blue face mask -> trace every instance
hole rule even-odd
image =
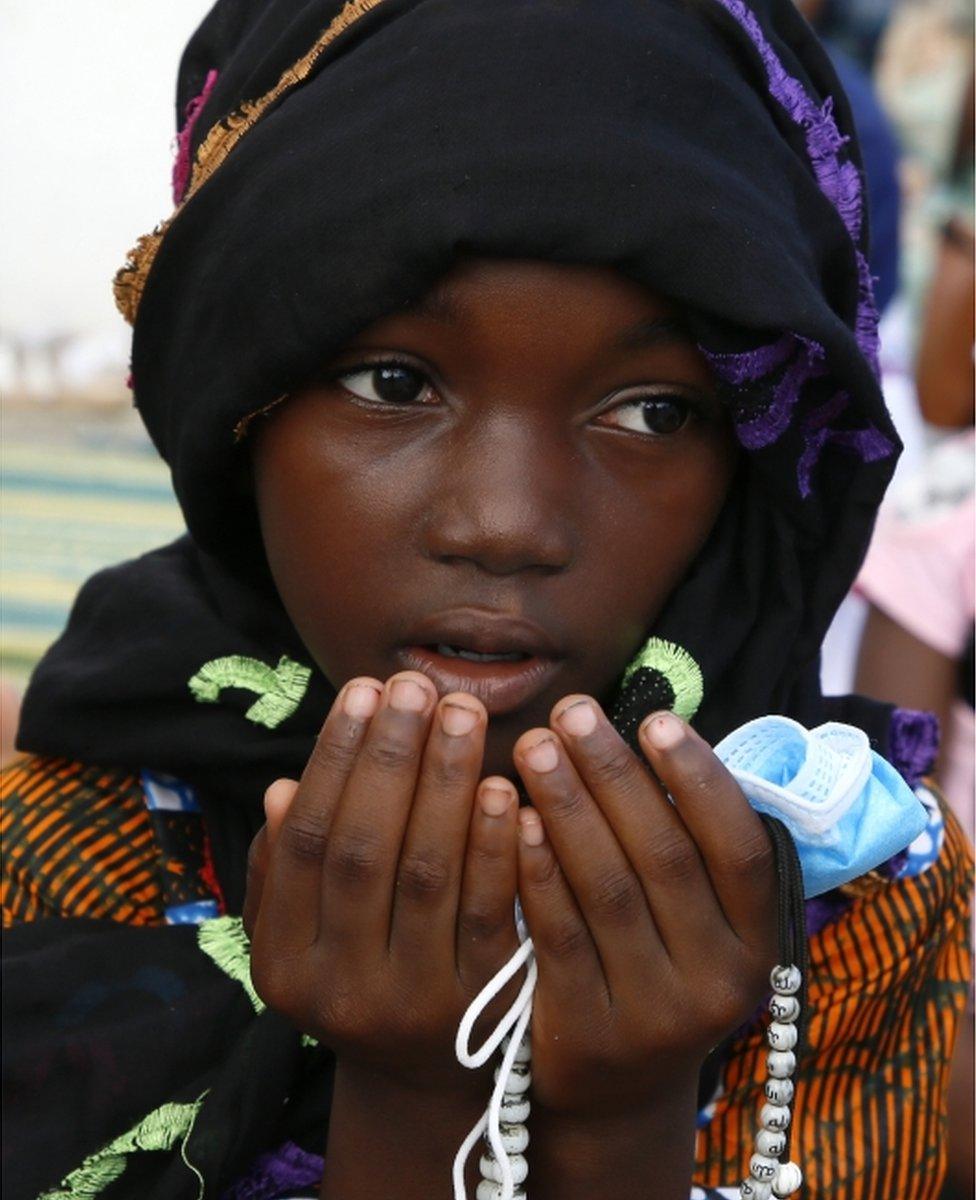
[[[727,736],[715,748],[715,753],[734,776],[754,809],[781,820],[794,838],[804,877],[804,893],[808,899],[855,879],[905,849],[926,827],[928,817],[922,804],[895,769],[871,749],[865,732],[841,723],[827,723],[809,731],[789,717],[770,715],[750,721]]]

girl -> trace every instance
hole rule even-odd
[[[8,791],[7,1180],[14,1196],[447,1197],[454,1152],[485,1106],[491,1070],[464,1071],[451,1052],[458,1021],[517,946],[516,893],[533,943],[531,1182],[532,1197],[729,1196],[771,1194],[752,1160],[766,1065],[763,1004],[785,898],[768,832],[711,746],[750,719],[780,712],[812,728],[830,717],[856,725],[914,782],[932,753],[927,719],[855,698],[825,701],[817,685],[818,644],[859,563],[898,445],[878,392],[861,180],[845,102],[811,33],[785,0],[751,8],[737,0],[262,0],[219,0],[182,61],[175,215],[140,243],[115,284],[133,330],[135,400],[172,473],[190,533],[176,544],[92,579],[30,687]],[[809,1019],[792,1120],[808,1196],[936,1197],[944,1171],[945,1070],[965,989],[966,844],[931,797],[922,840],[899,839],[810,904]]]

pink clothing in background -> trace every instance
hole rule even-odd
[[[976,593],[976,509],[971,489],[957,504],[910,516],[895,511],[884,514],[879,520],[872,543],[856,587],[857,592],[920,641],[952,660],[960,659],[973,633]],[[942,759],[941,780],[944,791],[972,840],[976,823],[974,796],[974,710],[962,701],[955,701],[944,736],[949,754]],[[971,435],[963,435],[971,447]]]

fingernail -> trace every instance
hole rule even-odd
[[[419,713],[426,709],[428,702],[428,693],[422,686],[412,679],[397,679],[390,685],[389,698],[390,706],[397,711]]]
[[[597,714],[592,704],[587,700],[578,700],[571,704],[559,714],[558,721],[561,727],[572,736],[583,737],[593,732],[597,724]]]
[[[673,748],[683,739],[685,731],[684,726],[680,719],[669,712],[663,711],[654,714],[645,721],[642,731],[651,745],[658,749],[665,750]]]
[[[543,844],[545,837],[544,827],[541,820],[537,815],[524,812],[520,814],[519,831],[521,838],[528,846],[537,847]]]
[[[478,721],[478,712],[465,706],[451,702],[443,705],[441,709],[440,718],[442,727],[446,733],[452,736],[463,736],[469,734],[475,727]]]
[[[347,688],[343,695],[342,704],[343,711],[348,715],[357,719],[367,719],[375,713],[379,702],[379,693],[377,689],[367,684],[356,684]]]
[[[558,752],[555,740],[551,738],[544,738],[524,751],[524,756],[529,766],[538,773],[549,773],[557,767],[559,759]]]
[[[478,798],[483,812],[489,817],[500,817],[510,808],[512,801],[512,794],[505,789],[489,786],[481,789]]]

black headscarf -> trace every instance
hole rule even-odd
[[[890,709],[857,700],[825,702],[818,684],[819,644],[860,563],[899,445],[878,388],[862,179],[850,112],[825,53],[787,0],[430,0],[219,0],[186,49],[179,77],[180,151],[176,214],[143,241],[117,279],[117,298],[134,325],[132,364],[136,405],[172,474],[190,537],[92,579],[80,594],[67,631],[38,668],[25,702],[20,744],[25,750],[173,772],[202,788],[221,881],[233,912],[242,899],[244,849],[259,820],[261,794],[273,777],[299,774],[334,691],[318,671],[294,714],[270,731],[243,719],[254,695],[230,690],[216,706],[196,703],[186,682],[204,661],[238,653],[274,664],[282,654],[309,661],[274,592],[263,557],[241,435],[248,418],[297,388],[365,326],[417,299],[463,255],[533,258],[613,268],[680,304],[714,369],[743,447],[743,468],[710,540],[650,633],[690,654],[703,673],[703,699],[694,723],[712,741],[761,712],[785,712],[810,725],[833,715],[863,725],[883,752],[889,749]],[[268,1131],[266,1104],[236,1109],[243,1136],[236,1150],[210,1154],[212,1178],[224,1185]],[[646,668],[619,690],[613,713],[623,731],[668,695],[668,681]],[[205,1105],[194,1129],[198,1144],[222,1113]],[[273,1105],[297,1086],[292,1078],[264,1098]],[[243,1067],[222,1077],[224,1103]],[[220,1075],[217,1054],[202,1066]],[[185,1079],[201,1075],[197,1056]]]

